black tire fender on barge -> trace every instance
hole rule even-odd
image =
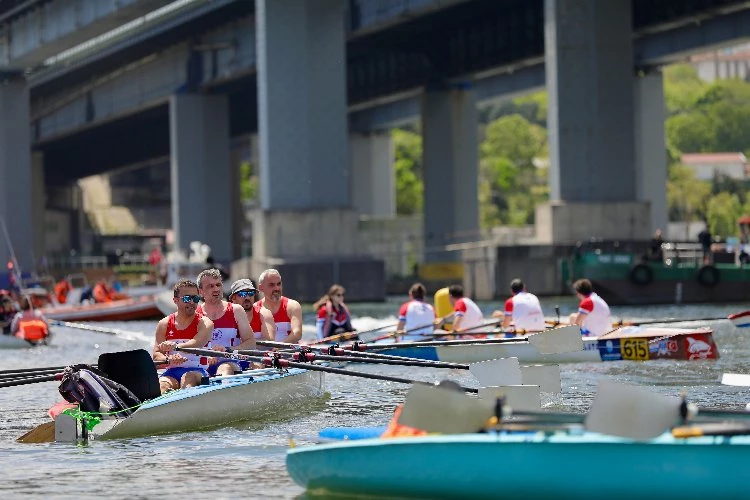
[[[720,272],[715,266],[711,265],[704,265],[699,269],[697,273],[696,278],[699,284],[703,286],[711,288],[715,286],[719,283],[720,279]]]
[[[653,270],[647,264],[639,263],[632,268],[629,273],[629,280],[634,284],[640,286],[644,286],[650,284],[653,280]]]

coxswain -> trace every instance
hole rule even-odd
[[[279,342],[292,343],[297,344],[302,336],[302,309],[298,301],[283,296],[282,277],[277,269],[268,269],[262,272],[258,280],[258,287],[264,296],[260,304],[271,312],[276,326],[275,340]]]
[[[421,283],[414,283],[409,290],[409,301],[405,303],[400,307],[398,316],[397,333],[404,341],[425,340],[425,336],[428,336],[433,333],[436,316],[433,306],[425,302],[426,290],[425,286]]]
[[[239,279],[232,284],[229,299],[232,303],[240,305],[245,311],[252,331],[257,340],[266,340],[273,341],[273,334],[275,331],[275,326],[272,315],[269,310],[262,308],[260,302],[256,303],[257,291],[251,279]]]
[[[203,313],[213,321],[214,327],[211,337],[211,348],[218,351],[229,351],[247,349],[252,350],[256,349],[255,339],[249,323],[247,315],[242,306],[223,300],[223,285],[221,271],[215,268],[204,270],[198,275],[198,287],[205,303],[201,307]],[[219,358],[214,358],[208,369],[210,375],[231,375],[246,369],[250,366],[250,362]]]
[[[33,343],[39,343],[44,341],[49,335],[49,327],[47,321],[39,309],[34,309],[28,296],[21,297],[21,310],[14,317],[11,323],[11,334]]]
[[[172,390],[200,385],[202,377],[207,377],[208,358],[179,351],[173,352],[178,344],[183,347],[196,348],[204,348],[210,339],[213,328],[213,322],[208,318],[197,312],[197,308],[200,301],[197,284],[190,280],[180,280],[173,288],[174,295],[173,300],[178,310],[158,322],[155,333],[155,344],[153,355],[154,361],[164,361],[168,363],[166,371],[159,377],[160,389],[162,394]]]
[[[612,320],[610,310],[608,305],[601,297],[594,293],[592,283],[587,279],[579,279],[572,285],[580,301],[578,312],[572,319],[572,323],[580,326],[582,335],[593,336],[600,336],[612,330]]]
[[[317,311],[316,332],[318,340],[323,340],[324,338],[356,331],[351,323],[351,314],[344,302],[345,290],[343,286],[335,284],[329,288],[328,292],[324,295],[313,305],[313,309]]]

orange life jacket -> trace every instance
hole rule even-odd
[[[56,297],[59,304],[65,304],[67,301],[67,297],[71,287],[67,280],[62,280],[55,284],[54,288],[54,292]]]
[[[34,342],[44,340],[49,334],[48,328],[45,322],[38,318],[34,318],[30,319],[19,319],[19,329],[16,335],[17,336],[25,340]]]
[[[101,303],[110,302],[113,300],[111,291],[105,284],[100,282],[95,285],[92,292],[96,303]]]
[[[427,432],[419,429],[403,425],[398,423],[399,417],[403,408],[403,405],[398,405],[395,410],[393,417],[385,431],[381,436],[383,438],[405,437],[414,436],[423,436],[428,434]]]

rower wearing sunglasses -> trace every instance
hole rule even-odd
[[[260,302],[254,302],[257,295],[256,287],[250,279],[239,279],[232,284],[229,299],[232,303],[240,305],[245,311],[252,330],[256,339],[274,341],[275,326],[273,316],[269,310],[262,307]]]
[[[174,295],[173,301],[177,307],[177,311],[162,319],[157,325],[155,333],[155,345],[152,357],[156,361],[164,361],[168,363],[167,369],[159,378],[160,388],[162,393],[182,388],[200,385],[202,377],[207,377],[208,358],[182,352],[173,352],[177,343],[183,347],[198,348],[203,348],[210,339],[214,326],[212,321],[196,311],[200,300],[197,284],[190,280],[181,280],[173,287]]]
[[[218,269],[212,268],[202,271],[198,276],[198,288],[203,298],[204,303],[201,308],[203,313],[214,322],[214,329],[210,340],[212,349],[222,351],[248,349],[252,350],[256,349],[256,343],[246,314],[243,308],[239,305],[223,300],[223,285],[221,273]],[[249,362],[233,360],[222,358],[212,358],[208,371],[210,375],[230,375],[246,369],[250,366]]]

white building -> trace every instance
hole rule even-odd
[[[750,173],[750,165],[746,157],[743,153],[699,153],[683,154],[681,158],[682,164],[692,168],[695,173],[697,178],[701,180],[711,180],[718,175],[724,175],[737,180],[744,180],[748,178]]]

